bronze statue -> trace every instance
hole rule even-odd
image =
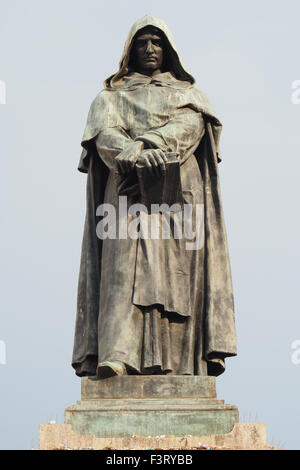
[[[159,19],[147,15],[134,24],[127,39],[118,72],[107,79],[102,90],[91,105],[82,142],[83,150],[78,170],[88,174],[87,185],[87,209],[84,232],[78,289],[78,303],[72,364],[78,376],[92,376],[105,377],[128,374],[218,375],[225,371],[225,357],[236,355],[236,343],[231,275],[224,221],[221,202],[217,164],[221,160],[218,148],[221,124],[205,95],[194,87],[195,80],[187,71],[177,52],[171,35],[166,25]],[[151,204],[155,198],[157,203],[175,203],[176,207],[192,208],[184,220],[190,223],[202,241],[191,248],[189,238],[186,233],[180,238],[175,232],[180,210],[159,210],[150,213],[141,209],[136,229],[154,224],[161,230],[168,214],[171,233],[170,238],[158,237],[128,236],[127,229],[134,219],[133,211],[116,217],[116,225],[110,233],[116,236],[105,236],[103,218],[105,208],[112,206],[117,215],[126,200],[126,209],[143,202]],[[127,223],[125,232],[120,225]]]

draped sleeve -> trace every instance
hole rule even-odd
[[[178,153],[182,162],[186,161],[187,158],[192,155],[198,146],[205,132],[205,126],[203,117],[201,112],[197,112],[189,107],[178,108],[168,122],[163,126],[146,132],[141,135],[136,137],[135,140],[144,141],[145,147],[152,148],[158,148],[166,152],[174,152]]]
[[[121,152],[129,145],[133,143],[132,139],[123,128],[118,126],[113,128],[108,128],[104,130],[99,133],[96,139],[96,146],[98,153],[100,157],[108,168],[112,170],[116,169],[115,163],[115,159],[117,155]]]

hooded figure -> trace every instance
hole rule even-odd
[[[87,207],[79,277],[77,313],[72,364],[78,376],[95,376],[104,377],[117,374],[219,375],[225,370],[225,357],[236,355],[236,343],[231,276],[227,242],[221,203],[217,165],[220,160],[218,147],[221,125],[205,95],[194,87],[195,80],[187,71],[177,52],[171,35],[166,25],[159,19],[147,15],[134,24],[127,39],[118,72],[107,79],[102,90],[92,103],[82,141],[83,150],[78,170],[87,173]],[[142,220],[148,227],[154,222],[162,229],[165,215],[161,213],[139,213],[139,225],[134,218],[135,212],[127,209],[141,202],[141,193],[135,164],[143,160],[165,157],[168,153],[177,155],[180,166],[180,181],[183,203],[191,208],[190,222],[200,237],[194,248],[187,248],[191,237],[186,234],[180,238],[175,236],[176,212],[168,212],[172,236],[168,239],[125,235],[121,225],[140,227]],[[153,74],[142,73],[137,70],[134,53],[137,39],[149,31],[160,38],[163,52],[163,60],[159,69]],[[104,212],[98,209],[104,203],[115,209],[116,218],[115,237],[103,236],[104,231]],[[120,174],[120,162],[125,154],[133,153],[137,152],[131,171]],[[162,178],[152,165],[148,171],[157,178]],[[120,216],[126,202],[126,216]]]

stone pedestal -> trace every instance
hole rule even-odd
[[[216,399],[215,377],[189,376],[132,376],[118,376],[105,379],[98,379],[86,378],[82,379],[82,386],[81,401],[65,410],[65,424],[71,424],[74,432],[79,435],[92,435],[98,438],[124,438],[134,435],[155,437],[161,435],[180,437],[191,435],[196,436],[223,435],[231,432],[238,421],[238,410],[235,406],[224,404],[224,401]]]
[[[219,450],[228,449],[258,450],[271,449],[267,446],[266,425],[263,423],[236,423],[233,429],[230,433],[205,436],[193,435],[188,435],[183,437],[167,436],[149,437],[136,435],[126,438],[108,438],[96,437],[92,435],[81,435],[74,432],[70,424],[49,424],[40,426],[40,450],[87,450],[91,449],[96,450],[145,450],[149,449],[156,450],[183,450],[200,449],[208,447]]]

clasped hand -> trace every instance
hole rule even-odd
[[[144,150],[144,146],[143,142],[137,141],[127,147],[116,157],[117,171],[123,174],[132,171],[135,165],[147,167],[150,171],[154,171],[158,175],[163,174],[166,170],[165,162],[167,162],[167,158],[164,152],[160,149],[148,149]]]

